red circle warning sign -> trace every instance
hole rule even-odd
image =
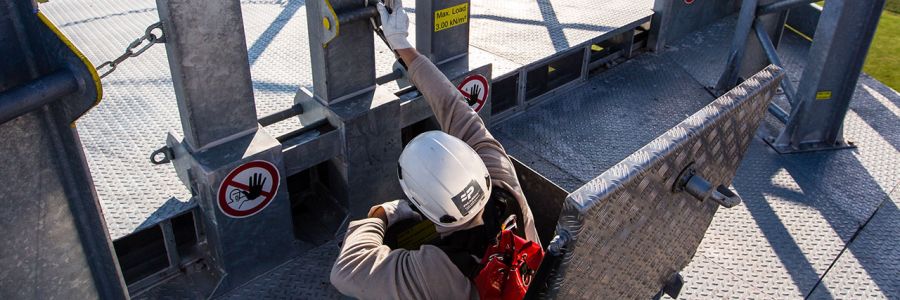
[[[220,209],[225,215],[235,218],[244,218],[249,217],[263,210],[272,200],[276,196],[280,181],[280,176],[276,166],[266,161],[259,160],[246,163],[232,170],[220,184],[217,202]]]
[[[484,106],[489,94],[489,89],[488,80],[483,76],[479,74],[475,74],[469,76],[462,80],[460,84],[457,87],[464,97],[469,105],[474,111],[479,112]]]

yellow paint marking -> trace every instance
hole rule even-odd
[[[785,25],[786,28],[795,33],[799,35],[805,39],[811,42],[813,39],[807,35],[792,27],[788,25]]]
[[[434,32],[440,31],[464,24],[468,22],[469,12],[469,3],[464,3],[459,5],[454,6],[444,9],[438,10],[434,12]]]
[[[97,96],[92,106],[85,113],[100,103],[103,93],[103,91],[100,78],[96,71],[95,67],[93,65],[75,46],[42,12],[37,11],[36,14],[40,21],[46,26],[81,60],[92,77]],[[69,125],[73,128],[75,128],[75,123],[83,114],[75,118],[75,120]]]

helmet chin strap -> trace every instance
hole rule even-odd
[[[482,208],[475,217],[470,220],[466,223],[453,227],[446,227],[435,225],[436,230],[442,237],[446,237],[448,235],[458,231],[469,229],[479,226],[484,224],[482,216],[484,212],[484,208]]]

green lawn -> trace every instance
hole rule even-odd
[[[875,78],[894,89],[900,91],[900,0],[887,0],[883,14],[879,22],[878,28],[864,67],[864,71]],[[823,6],[823,1],[817,3]]]
[[[894,89],[900,91],[900,14],[888,11],[885,11],[882,15],[871,47],[864,67],[864,71],[875,78]],[[897,8],[900,8],[900,0],[892,0],[887,3],[892,4]]]
[[[888,0],[886,3],[885,10],[887,10],[896,13],[900,13],[900,0]]]

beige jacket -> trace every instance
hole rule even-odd
[[[343,294],[362,299],[456,299],[477,298],[477,292],[471,283],[439,248],[427,244],[418,250],[391,249],[382,242],[387,227],[381,219],[370,218],[350,222],[343,246],[331,272],[330,281]],[[409,67],[409,77],[431,107],[443,131],[468,143],[481,157],[488,169],[493,185],[511,192],[522,208],[526,239],[540,243],[531,211],[524,197],[513,166],[504,149],[488,131],[480,117],[467,105],[463,96],[439,70],[426,58],[420,55]],[[460,229],[471,228],[482,224],[479,217]]]

